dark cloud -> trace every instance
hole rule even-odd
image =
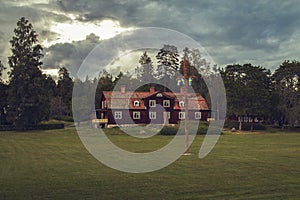
[[[285,59],[299,59],[300,49],[293,44],[300,42],[299,28],[300,22],[300,2],[296,0],[263,0],[251,1],[229,0],[151,0],[56,0],[50,0],[50,4],[37,4],[33,6],[16,7],[15,4],[1,3],[0,10],[0,23],[3,34],[0,38],[2,54],[7,54],[9,47],[8,43],[18,18],[25,16],[33,23],[35,28],[40,35],[40,40],[55,39],[56,35],[49,30],[50,23],[54,21],[59,22],[72,22],[68,14],[74,14],[79,21],[86,22],[98,22],[104,19],[113,19],[119,21],[122,27],[158,27],[169,28],[186,34],[202,44],[216,61],[221,65],[237,62],[253,62],[272,68],[276,67]],[[79,60],[90,47],[91,39],[84,41],[67,44],[57,44],[45,50],[47,54],[44,59],[48,65],[62,65],[66,64],[71,67],[78,64]],[[7,42],[2,41],[2,36]]]
[[[75,76],[81,64],[85,58],[96,45],[100,43],[99,37],[98,37],[93,34],[92,34],[88,36],[87,36],[86,40],[73,42],[72,43],[56,44],[48,48],[44,49],[46,53],[45,57],[44,58],[44,68],[64,67],[68,68],[73,76]]]

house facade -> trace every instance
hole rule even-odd
[[[156,91],[152,86],[149,92],[138,92],[126,91],[124,86],[120,91],[103,91],[100,103],[100,109],[96,110],[96,117],[102,126],[118,125],[135,124],[176,124],[181,120],[185,120],[185,113],[186,105],[188,105],[188,116],[189,120],[199,120],[206,121],[210,114],[207,102],[200,94],[188,93],[187,96],[188,101],[186,104],[184,93],[160,92]]]

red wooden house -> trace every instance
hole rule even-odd
[[[185,114],[186,104],[184,101],[184,93],[161,92],[155,91],[154,87],[151,87],[149,92],[139,92],[125,91],[125,87],[122,87],[120,91],[103,91],[100,103],[100,109],[96,110],[96,114],[98,121],[104,126],[110,125],[143,124],[176,124],[181,120],[185,119]],[[206,100],[199,94],[192,94],[187,94],[188,104],[188,114],[189,120],[201,120],[206,121],[210,113]]]

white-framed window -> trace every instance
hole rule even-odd
[[[179,112],[179,119],[185,119],[185,112]]]
[[[179,104],[180,107],[184,107],[184,101],[180,101]]]
[[[133,119],[140,119],[140,112],[133,112]]]
[[[195,112],[195,119],[201,119],[201,112]]]
[[[156,107],[156,100],[149,100],[149,107]]]
[[[149,118],[152,119],[156,119],[156,112],[149,112]]]
[[[114,116],[115,119],[122,119],[122,112],[120,111],[115,111]]]
[[[134,106],[137,107],[140,105],[140,102],[136,100],[134,102]]]
[[[163,107],[170,107],[170,100],[163,100]]]

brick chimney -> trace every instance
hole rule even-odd
[[[126,91],[126,87],[127,86],[123,85],[121,87],[121,92],[123,95]]]
[[[150,94],[155,93],[155,89],[152,85],[150,88],[150,93],[152,93]]]

